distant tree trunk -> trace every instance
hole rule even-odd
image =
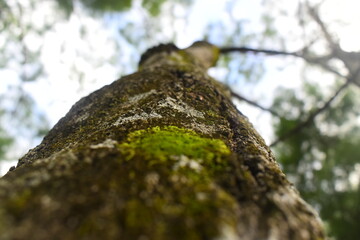
[[[6,174],[0,181],[0,240],[12,239],[140,239],[233,239],[250,240],[271,239],[288,240],[325,239],[323,229],[316,213],[304,202],[279,168],[270,150],[246,118],[232,104],[225,88],[206,74],[206,69],[216,62],[218,51],[216,47],[204,42],[197,42],[187,49],[181,50],[171,44],[159,46],[149,50],[142,56],[138,72],[120,79],[80,100],[57,124],[37,147],[31,150],[20,160],[16,169]]]

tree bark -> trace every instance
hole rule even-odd
[[[233,105],[225,88],[206,74],[206,69],[216,62],[219,51],[216,47],[204,42],[198,42],[186,49],[181,50],[171,44],[159,46],[149,50],[142,56],[138,72],[122,78],[82,99],[74,105],[67,115],[58,122],[39,146],[29,151],[19,162],[15,170],[8,172],[0,181],[0,239],[142,239],[239,239],[246,240],[275,239],[304,240],[325,238],[320,220],[314,210],[302,200],[298,193],[282,173],[270,150],[246,118]]]

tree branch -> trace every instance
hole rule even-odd
[[[337,91],[333,94],[333,96],[328,99],[324,104],[315,111],[314,111],[303,121],[286,133],[278,138],[274,142],[270,144],[270,147],[274,147],[276,145],[280,142],[285,140],[290,137],[294,135],[314,121],[315,118],[322,112],[327,109],[330,105],[343,90],[353,81],[350,77],[344,84],[339,87]]]
[[[320,62],[320,64],[323,68],[340,76],[337,71],[334,71],[328,64],[329,60],[333,58],[341,60],[344,64],[348,70],[350,74],[347,75],[357,75],[357,72],[360,67],[359,60],[360,62],[360,52],[347,52],[341,49],[339,42],[336,38],[330,34],[327,28],[322,20],[319,15],[318,11],[316,7],[311,7],[307,2],[308,11],[310,15],[319,26],[325,38],[329,45],[331,52],[328,57],[330,58],[325,62]],[[360,85],[360,80],[356,79],[353,79],[353,83],[359,87]],[[315,62],[310,58],[308,58],[307,62]],[[317,62],[316,57],[314,59],[316,64]]]
[[[347,79],[347,76],[344,75],[334,69],[328,65],[328,63],[334,56],[315,57],[308,57],[304,55],[302,56],[298,56],[303,59],[308,63],[314,64],[319,66],[325,70],[330,72],[342,78]]]
[[[220,53],[224,54],[233,52],[237,52],[244,53],[251,52],[256,54],[261,53],[268,55],[276,55],[291,56],[300,58],[309,63],[315,64],[320,66],[324,69],[335,74],[340,77],[345,78],[347,77],[343,75],[337,71],[326,64],[333,56],[329,56],[315,57],[312,58],[305,55],[306,49],[309,47],[304,47],[304,48],[298,51],[294,52],[289,52],[277,50],[263,49],[259,49],[247,47],[222,47],[224,48],[220,48]],[[326,60],[324,64],[324,59]]]
[[[331,48],[335,50],[341,49],[338,43],[338,41],[334,40],[334,39],[333,35],[332,37],[328,30],[325,26],[324,22],[321,20],[317,10],[313,7],[311,7],[307,2],[307,7],[310,15],[319,26],[324,36],[330,47]]]
[[[284,55],[295,56],[300,57],[297,52],[290,52],[274,50],[264,49],[259,49],[247,47],[222,47],[224,48],[220,48],[220,53],[224,53],[222,54],[233,52],[240,52],[244,53],[248,52],[259,53],[263,53],[267,55]]]
[[[262,110],[270,113],[275,116],[280,118],[281,117],[278,113],[273,110],[269,108],[264,107],[260,105],[254,101],[248,99],[230,90],[231,92],[231,96],[239,100],[242,100],[253,106],[254,106]]]

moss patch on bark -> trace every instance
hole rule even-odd
[[[229,155],[230,151],[223,141],[216,139],[204,138],[197,135],[194,131],[174,126],[167,126],[163,127],[155,127],[144,130],[135,131],[129,134],[127,140],[119,146],[122,150],[127,153],[130,157],[137,152],[143,154],[145,158],[165,160],[170,156],[174,156],[185,155],[190,158],[195,159],[201,159],[206,162],[215,162],[220,163],[222,158]]]

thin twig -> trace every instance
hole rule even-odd
[[[338,42],[334,40],[333,36],[330,34],[323,21],[321,20],[319,15],[316,9],[308,4],[307,3],[307,7],[310,15],[315,21],[319,26],[324,36],[331,48],[338,50],[340,48]]]
[[[270,113],[275,116],[280,118],[281,117],[278,113],[273,110],[269,108],[264,107],[260,105],[254,101],[248,99],[240,95],[239,94],[232,91],[231,92],[232,97],[234,97],[240,100],[242,100],[250,104],[251,105],[256,107],[262,110]]]
[[[352,82],[352,78],[348,78],[346,82],[338,88],[338,90],[320,107],[315,111],[314,111],[303,121],[286,133],[278,138],[274,142],[270,144],[270,147],[274,147],[276,145],[280,142],[296,134],[297,133],[312,122],[313,122],[316,117],[322,112],[327,109],[330,105],[343,90]]]

